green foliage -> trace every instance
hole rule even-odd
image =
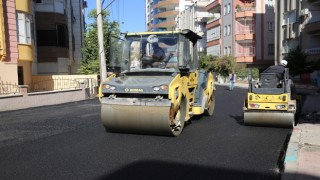
[[[259,76],[259,69],[257,68],[252,68],[248,69],[245,64],[237,64],[235,70],[237,77],[247,77],[250,72],[253,78],[258,78]]]
[[[232,70],[234,70],[236,62],[235,63],[235,58],[232,56],[223,56],[219,58],[215,61],[214,62],[214,68],[216,72],[225,77],[229,75],[230,74]]]
[[[214,66],[213,62],[219,57],[215,57],[211,55],[201,54],[200,57],[199,67],[206,70],[206,71],[210,71],[214,70]]]
[[[311,63],[307,61],[308,54],[304,53],[299,46],[295,49],[290,51],[284,59],[286,59],[288,62],[288,66],[290,74],[294,76],[299,75],[305,73],[312,72]]]
[[[99,47],[98,38],[97,21],[97,17],[96,10],[94,9],[90,11],[87,18],[93,22],[87,25],[87,31],[85,34],[84,46],[82,49],[83,58],[81,62],[81,66],[79,70],[78,69],[78,73],[83,74],[99,74],[100,69],[99,64]],[[103,27],[104,45],[107,63],[108,65],[110,41],[110,36],[119,36],[120,32],[119,29],[119,25],[117,22],[108,20],[109,14],[107,11],[103,11]]]

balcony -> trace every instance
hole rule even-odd
[[[305,49],[305,53],[309,54],[310,55],[320,55],[320,48],[308,48],[310,49]]]
[[[236,41],[253,40],[254,38],[254,30],[253,26],[245,26],[237,25],[236,28],[236,38],[235,36]]]
[[[236,57],[236,62],[239,63],[253,63],[254,61],[254,57],[244,56],[240,56],[242,57]]]
[[[236,34],[236,41],[252,40],[253,40],[254,37],[253,34]]]
[[[252,63],[256,54],[255,55],[255,50],[254,43],[247,42],[243,44],[237,43],[235,47],[236,51],[235,53],[236,61],[237,62],[248,63]]]
[[[167,22],[162,22],[152,26],[152,28],[167,28],[176,27],[177,24],[176,21],[165,21]]]
[[[214,27],[218,26],[222,24],[221,18],[219,17],[217,18],[212,19],[207,22],[206,29],[210,29]]]
[[[253,17],[254,12],[255,14],[256,8],[254,7],[237,7],[236,10],[236,18],[252,17]]]
[[[31,63],[34,59],[34,49],[33,45],[25,44],[18,44],[18,57],[19,55],[18,59],[21,61],[31,61]]]
[[[309,20],[304,29],[307,32],[311,34],[320,35],[320,13],[313,11],[312,13],[312,17]]]
[[[206,7],[206,11],[211,12],[220,11],[221,3],[222,5],[222,0],[214,0],[214,1],[207,5]]]
[[[174,17],[178,15],[180,13],[177,11],[173,10],[171,11],[167,11],[159,13],[154,16],[154,18],[161,18]]]
[[[320,58],[320,47],[316,48],[313,48],[305,49],[305,54],[306,52],[309,56],[308,57],[309,60],[314,61],[318,61]]]
[[[159,7],[164,8],[172,8],[179,5],[179,0],[166,0],[164,1],[160,1],[156,4],[153,6],[152,5],[153,10],[155,8],[161,8]]]
[[[216,39],[218,40],[212,40],[214,41],[207,42],[206,47],[214,46],[217,45],[221,44],[220,39]]]

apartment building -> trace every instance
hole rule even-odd
[[[308,54],[308,61],[314,61],[320,59],[320,1],[316,0],[287,0],[285,1],[277,0],[276,7],[276,21],[277,25],[275,41],[276,41],[276,50],[275,59],[279,60],[283,59],[289,51],[294,49],[299,45],[303,51]]]
[[[0,36],[0,41],[1,46],[0,53],[1,58],[0,63],[0,81],[7,83],[16,84],[21,84],[31,82],[32,68],[32,64],[34,57],[34,42],[33,37],[31,33],[32,15],[32,11],[31,0],[19,0],[19,3],[16,3],[17,0],[5,0],[0,2],[1,3],[0,12],[0,29],[1,27]]]
[[[206,26],[207,30],[207,54],[220,57],[224,55],[230,55],[235,57],[237,63],[241,63],[257,67],[263,67],[274,63],[274,1],[272,0],[213,0],[206,7],[207,11],[212,14],[212,18],[209,19]]]
[[[82,58],[81,49],[83,45],[83,36],[85,28],[84,17],[84,9],[86,6],[86,2],[82,0],[36,0],[34,4],[35,28],[37,49],[36,56],[37,56],[34,62],[34,74],[42,75],[43,74],[75,74],[80,66],[80,62]]]
[[[83,40],[84,22],[84,13],[85,1],[79,0],[1,0],[0,15],[0,81],[6,83],[23,85],[32,83],[32,75],[51,74],[75,74],[80,65],[81,57],[81,49]]]
[[[202,37],[202,39],[198,41],[198,51],[201,52],[205,52],[206,50],[206,44],[207,40],[206,31],[206,26],[207,18],[213,15],[211,15],[211,14],[206,11],[206,7],[209,3],[211,1],[207,0],[195,0],[191,1],[184,1],[180,2],[179,7],[180,13],[179,11],[178,20],[178,29],[189,29],[195,32]]]
[[[177,17],[179,13],[179,0],[146,0],[146,17],[147,31],[162,31],[173,30],[177,30]]]

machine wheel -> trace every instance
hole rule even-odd
[[[175,113],[173,124],[170,126],[172,131],[172,135],[174,136],[178,136],[182,131],[184,127],[186,114],[186,102],[185,100],[181,102],[181,104]]]
[[[204,113],[204,115],[208,116],[212,116],[214,112],[215,104],[215,97],[213,92],[209,100],[208,105],[205,110]]]

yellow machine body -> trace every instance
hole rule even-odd
[[[139,133],[174,136],[178,136],[182,131],[186,122],[190,120],[192,116],[201,114],[212,115],[214,111],[215,100],[214,95],[215,87],[212,73],[194,68],[194,69],[179,65],[172,67],[172,64],[179,63],[179,56],[185,56],[178,52],[172,52],[175,57],[165,63],[170,64],[170,68],[163,64],[163,67],[152,67],[140,66],[144,68],[124,70],[121,75],[113,75],[101,83],[99,94],[101,103],[101,121],[106,130],[112,132]],[[124,49],[133,50],[137,49],[139,42],[147,41],[139,46],[145,45],[150,38],[143,38],[152,35],[157,35],[163,48],[167,48],[165,52],[173,51],[174,42],[170,38],[180,37],[188,39],[193,42],[190,46],[186,40],[176,49],[181,49],[181,46],[188,48],[195,44],[197,37],[194,33],[188,31],[185,35],[180,32],[138,33],[129,33],[128,36],[133,39],[129,43],[136,40],[133,47]],[[130,55],[128,58],[136,59],[136,57],[141,57],[141,55],[137,56]],[[197,68],[197,62],[193,62],[192,66]],[[186,53],[190,50],[185,49]],[[192,60],[186,63],[190,64]],[[174,33],[178,34],[176,37]]]
[[[255,84],[249,80],[249,91],[245,100],[243,109],[244,115],[244,125],[261,126],[281,127],[288,128],[292,128],[295,124],[295,119],[298,108],[297,107],[297,99],[292,99],[298,96],[293,95],[294,89],[293,83],[288,78],[288,70],[284,68],[276,66],[272,66],[274,67],[267,69],[265,73],[262,73],[261,78],[259,83]]]

